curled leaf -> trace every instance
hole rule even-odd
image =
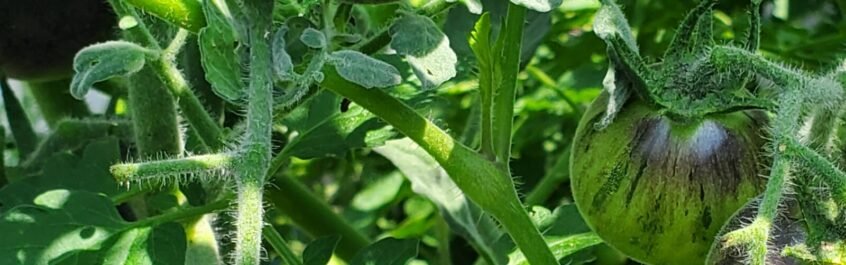
[[[147,56],[151,56],[156,54],[134,43],[123,41],[110,41],[103,43],[95,44],[82,49],[75,56],[73,65],[75,72],[70,88],[71,95],[78,99],[84,98],[87,93],[95,83],[115,77],[127,75],[135,73],[141,70],[145,64]]]

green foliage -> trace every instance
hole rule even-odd
[[[55,87],[56,97],[33,97],[14,80],[2,84],[8,141],[3,143],[0,198],[0,264],[326,264],[339,260],[347,264],[636,264],[608,246],[586,225],[574,203],[569,174],[572,137],[586,106],[604,90],[612,94],[612,103],[602,107],[596,128],[606,128],[630,100],[645,100],[681,122],[748,108],[766,111],[772,119],[768,148],[776,162],[759,166],[775,169],[754,214],[736,222],[716,244],[726,252],[745,254],[740,261],[762,263],[761,255],[783,254],[809,263],[831,261],[843,256],[845,202],[840,84],[844,70],[830,69],[841,63],[846,9],[841,1],[737,1],[531,0],[335,1],[303,0],[108,0],[114,11],[99,15],[121,20],[120,37],[79,51],[72,86]],[[91,103],[91,117],[41,125],[50,112],[65,105],[44,98],[81,98],[93,88],[108,98],[89,96],[82,106]],[[805,234],[790,244],[765,245],[782,231],[766,221],[786,214]],[[39,26],[68,24],[44,16],[38,25],[12,25],[36,33]],[[785,197],[798,200],[783,208]]]

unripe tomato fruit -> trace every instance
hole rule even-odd
[[[764,161],[762,129],[766,124],[765,113],[758,111],[741,111],[704,117],[696,121],[680,122],[672,119],[657,108],[634,97],[629,100],[609,127],[599,130],[594,128],[607,107],[608,94],[603,92],[593,103],[580,122],[572,147],[571,169],[573,196],[578,208],[590,227],[611,246],[638,261],[649,264],[703,264],[712,242],[725,221],[749,200],[763,191],[766,179],[762,177]]]
[[[29,81],[48,81],[66,77],[72,73],[72,61],[76,52],[89,44],[107,40],[112,37],[115,23],[115,16],[107,2],[103,0],[33,0],[19,1],[5,0],[0,2],[0,71],[9,77]]]

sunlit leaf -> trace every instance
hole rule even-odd
[[[413,14],[408,14],[397,20],[391,28],[392,39],[390,47],[405,56],[417,76],[426,88],[435,87],[456,76],[457,56],[450,46],[450,40],[431,19],[427,17]]]
[[[345,79],[366,88],[373,88],[375,87],[382,88],[394,86],[400,84],[402,80],[398,70],[394,66],[356,51],[348,50],[343,50],[331,53],[331,60],[340,75]]]

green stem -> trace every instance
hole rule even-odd
[[[314,237],[319,237],[333,235],[340,235],[341,239],[336,250],[337,255],[348,262],[362,249],[372,243],[366,236],[354,228],[340,216],[334,212],[324,200],[318,197],[299,181],[283,174],[275,174],[273,186],[267,188],[267,199],[273,204],[276,209],[285,214],[298,226]]]
[[[457,142],[441,129],[397,99],[378,89],[367,89],[349,82],[340,77],[333,67],[324,68],[325,78],[321,86],[347,98],[378,116],[412,139],[432,156],[447,172],[460,189],[483,209],[500,221],[532,264],[557,264],[557,262],[521,204],[510,175],[499,167],[482,157],[469,148]]]
[[[15,96],[6,78],[0,72],[0,89],[2,93],[5,110],[12,134],[16,144],[20,159],[24,160],[35,150],[37,142],[37,137],[27,116],[25,111],[20,103]]]
[[[84,101],[75,100],[69,93],[70,79],[61,79],[59,80],[44,82],[26,82],[25,84],[31,94],[36,100],[42,115],[50,126],[53,127],[61,120],[68,117],[77,118],[86,117],[90,115],[90,111]]]
[[[528,205],[542,205],[549,197],[560,185],[560,184],[569,179],[570,149],[569,147],[560,154],[559,155],[554,165],[546,173],[542,178],[540,182],[536,184],[534,188],[525,199],[525,203]]]
[[[250,52],[250,82],[248,90],[248,97],[246,134],[239,151],[242,155],[240,164],[236,169],[236,180],[238,188],[238,200],[236,224],[237,228],[236,236],[235,265],[255,265],[260,263],[261,257],[261,244],[263,221],[263,188],[266,174],[270,166],[271,148],[271,139],[273,106],[272,83],[272,67],[269,35],[271,23],[270,12],[273,3],[266,0],[247,0],[245,4],[245,12],[251,17],[249,34]],[[268,3],[270,3],[269,10],[265,10]]]
[[[227,208],[229,205],[232,197],[230,196],[223,199],[200,206],[183,208],[167,212],[163,214],[147,218],[130,224],[128,229],[157,226],[165,223],[183,220],[191,218],[195,218],[202,215]]]
[[[183,142],[174,98],[167,90],[150,68],[144,68],[131,78],[132,82],[128,92],[129,108],[132,119],[138,153],[144,159],[161,155],[176,156],[183,154]]]
[[[804,164],[807,168],[811,170],[828,184],[832,191],[834,198],[839,202],[846,202],[846,174],[840,169],[833,164],[826,158],[812,149],[793,140],[787,141],[787,146],[792,153],[794,153],[795,158]]]
[[[172,57],[173,52],[162,52],[163,56],[148,63],[150,67],[165,85],[171,94],[177,98],[178,106],[190,125],[196,130],[204,144],[213,150],[217,150],[223,147],[221,128],[213,120],[195,95],[191,90],[189,85],[182,74],[177,67]],[[136,26],[126,30],[132,38],[132,40],[150,49],[161,50],[160,46],[151,34],[145,24],[139,22]],[[136,20],[141,21],[134,9],[125,5],[119,0],[109,0],[113,7],[116,14],[120,17],[130,16],[136,18]],[[184,36],[178,34],[175,43],[180,43],[184,41]],[[179,45],[170,45],[170,47],[179,47]]]
[[[522,45],[523,25],[525,20],[526,8],[510,2],[506,17],[506,21],[503,27],[504,29],[496,44],[494,59],[495,68],[501,69],[499,83],[494,84],[493,92],[493,111],[492,115],[494,148],[498,162],[508,170],[511,154],[512,132],[514,113],[514,106]]]
[[[263,234],[264,238],[271,246],[281,257],[283,264],[292,265],[302,265],[301,260],[289,249],[286,241],[278,231],[271,225],[267,225],[263,230]]]
[[[185,176],[189,177],[196,176],[221,175],[220,173],[228,169],[233,162],[233,157],[229,154],[208,154],[176,159],[160,160],[142,163],[133,163],[117,164],[110,167],[110,172],[118,182],[135,182],[153,180],[162,180],[163,178]]]
[[[137,7],[177,26],[196,33],[205,26],[205,18],[200,1],[192,0],[125,0],[130,4]]]

